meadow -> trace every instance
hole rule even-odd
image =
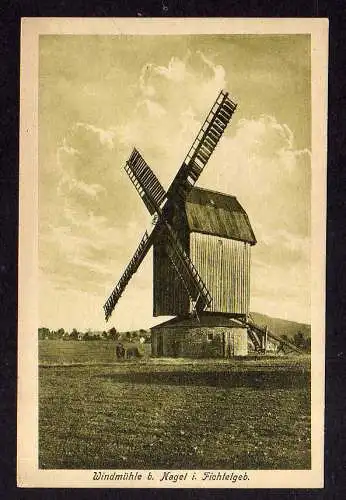
[[[143,356],[140,360],[115,360],[114,343],[106,341],[69,342],[45,340],[39,343],[39,467],[47,469],[230,469],[309,469],[311,461],[310,446],[310,356],[252,357],[228,360],[205,360],[150,358],[150,343],[139,346]]]

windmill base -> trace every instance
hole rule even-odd
[[[246,356],[248,353],[248,340],[247,329],[239,327],[239,323],[235,323],[229,316],[210,314],[205,313],[199,317],[178,317],[155,326],[151,328],[151,335],[152,355],[158,357],[179,357],[202,358],[229,358],[239,356]]]

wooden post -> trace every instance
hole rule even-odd
[[[267,350],[267,346],[268,334],[268,328],[266,324],[265,330],[264,343],[265,343],[264,346],[264,352],[266,355]]]

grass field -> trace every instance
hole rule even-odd
[[[240,469],[310,469],[310,358],[306,356],[232,360],[149,359],[150,345],[141,346],[144,357],[138,361],[114,361],[114,344],[100,341],[86,342],[41,341],[39,348],[39,468],[101,469],[130,468],[153,469],[157,468]]]

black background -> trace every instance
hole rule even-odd
[[[1,358],[0,459],[0,498],[125,498],[141,498],[148,496],[155,498],[185,497],[193,499],[206,498],[224,498],[228,496],[235,498],[346,498],[343,483],[346,468],[343,450],[346,413],[344,387],[346,383],[345,375],[346,349],[344,345],[346,306],[345,276],[346,272],[346,209],[345,196],[346,174],[345,153],[346,87],[345,1],[322,1],[316,0],[305,2],[294,0],[261,1],[257,0],[239,1],[226,0],[218,1],[191,0],[133,1],[40,0],[2,0],[0,4],[0,118],[1,122],[0,147],[0,325]],[[17,300],[18,210],[19,91],[20,45],[20,17],[43,17],[273,17],[329,17],[329,24],[328,162],[327,271],[326,358],[326,403],[325,488],[321,490],[228,490],[145,490],[62,490],[16,489],[16,420]]]

